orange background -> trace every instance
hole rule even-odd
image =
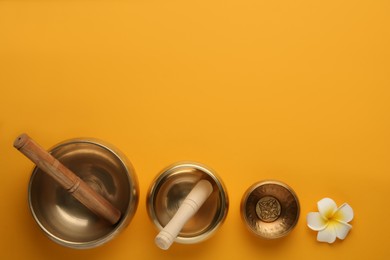
[[[5,259],[184,259],[300,259],[308,257],[315,259],[388,259],[389,209],[390,101],[390,2],[386,0],[347,1],[264,1],[260,0],[224,1],[98,1],[45,1],[0,0],[0,101],[1,229],[0,258]],[[33,220],[27,207],[27,185],[33,164],[12,148],[13,139],[22,132],[27,132],[46,148],[66,139],[83,136],[99,138],[115,145],[127,155],[136,169],[140,185],[140,202],[135,217],[126,230],[110,243],[96,249],[79,251],[61,247],[45,237]],[[147,216],[145,203],[147,190],[156,174],[164,167],[179,160],[192,160],[201,162],[216,170],[227,186],[230,199],[230,210],[224,224],[211,239],[196,245],[175,245],[167,252],[155,248],[153,241],[156,231]],[[271,178],[281,180],[293,187],[301,201],[301,217],[295,230],[283,240],[265,241],[255,237],[246,230],[240,218],[239,205],[245,190],[256,181]],[[355,211],[352,230],[346,240],[329,245],[316,242],[316,233],[306,227],[306,213],[316,210],[316,202],[324,197],[332,197],[339,205],[347,201]]]

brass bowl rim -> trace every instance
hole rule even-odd
[[[127,227],[133,218],[138,207],[139,199],[139,182],[134,168],[127,156],[113,145],[96,138],[84,137],[86,138],[80,137],[62,141],[54,145],[48,149],[49,154],[61,148],[68,145],[80,143],[94,145],[102,148],[113,154],[121,163],[126,171],[130,189],[129,191],[130,195],[130,199],[126,211],[122,214],[118,223],[114,225],[112,231],[101,238],[86,242],[74,242],[63,239],[51,233],[41,222],[34,209],[32,199],[32,194],[31,190],[34,182],[35,177],[39,168],[34,165],[28,184],[28,204],[31,215],[39,227],[49,239],[58,244],[69,248],[78,249],[91,249],[102,245],[112,240]]]
[[[298,197],[295,192],[290,186],[283,182],[278,180],[270,179],[260,181],[256,182],[249,187],[244,194],[244,195],[241,200],[240,207],[241,217],[246,227],[250,232],[258,237],[268,240],[271,240],[281,238],[286,236],[294,229],[298,222],[300,215],[300,203]],[[268,184],[274,184],[282,187],[286,189],[293,197],[296,202],[297,206],[297,213],[293,223],[285,232],[279,235],[270,237],[268,236],[264,236],[252,229],[248,222],[245,212],[246,210],[245,206],[248,198],[249,198],[250,194],[259,187]]]
[[[148,190],[146,200],[147,212],[150,219],[153,223],[155,227],[160,232],[163,228],[158,219],[153,206],[154,202],[154,197],[153,195],[160,182],[179,168],[193,168],[198,170],[206,174],[213,179],[219,190],[219,195],[221,203],[221,209],[220,207],[218,218],[215,220],[216,222],[212,229],[195,237],[182,237],[179,235],[174,241],[181,244],[193,244],[201,242],[211,237],[219,228],[223,224],[226,219],[228,213],[229,207],[229,200],[227,190],[223,182],[219,177],[216,172],[203,164],[198,162],[192,161],[179,161],[168,166],[159,172],[152,182]]]

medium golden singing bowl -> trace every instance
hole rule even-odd
[[[62,143],[49,150],[51,154],[76,174],[92,188],[99,193],[121,211],[121,219],[114,225],[98,217],[69,194],[65,189],[60,186],[49,176],[38,168],[34,168],[29,184],[28,195],[30,210],[37,224],[50,239],[61,245],[72,248],[85,249],[99,246],[113,239],[128,225],[135,213],[137,207],[139,194],[138,183],[133,167],[123,154],[109,145],[97,140],[85,139],[74,139]]]
[[[206,179],[213,185],[213,191],[209,197],[194,216],[185,224],[175,241],[184,244],[191,244],[200,242],[210,237],[221,225],[227,216],[228,208],[228,197],[226,189],[221,180],[217,177],[216,173],[201,164],[192,162],[181,162],[170,166],[162,171],[153,182],[148,192],[147,203],[147,208],[149,216],[159,231],[163,229],[175,214],[183,201],[198,181],[202,179]]]
[[[259,182],[253,185],[245,192],[241,202],[241,215],[244,222],[248,229],[257,236],[268,239],[274,239],[286,236],[295,226],[299,218],[300,208],[298,199],[291,187],[281,182],[273,180]]]

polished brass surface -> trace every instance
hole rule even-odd
[[[182,202],[198,181],[202,179],[207,179],[213,186],[213,191],[210,196],[196,214],[186,223],[176,239],[175,242],[187,244],[196,243],[204,240],[211,236],[220,226],[225,219],[228,211],[228,196],[225,187],[222,182],[213,171],[200,164],[192,162],[182,162],[170,166],[162,171],[153,182],[148,192],[147,203],[147,207],[149,216],[158,229],[161,230],[175,214]]]
[[[300,208],[298,199],[294,191],[287,185],[281,182],[269,180],[257,183],[251,186],[244,195],[241,202],[241,215],[245,224],[251,232],[261,237],[268,239],[280,238],[287,235],[295,226],[298,220],[300,212]]]
[[[122,216],[118,223],[114,225],[98,217],[75,199],[49,176],[35,166],[30,180],[28,193],[29,197],[29,207],[36,222],[48,237],[61,245],[73,248],[92,248],[110,241],[126,227],[134,215],[138,204],[138,182],[133,168],[125,156],[111,146],[100,141],[89,139],[74,139],[62,143],[54,147],[50,152],[54,156],[121,211]]]

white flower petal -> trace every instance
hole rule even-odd
[[[345,203],[339,207],[333,216],[333,219],[346,223],[351,221],[353,219],[354,215],[354,214],[353,210],[349,204]]]
[[[323,230],[319,231],[317,235],[317,239],[319,242],[323,242],[332,243],[336,240],[336,232],[333,225],[329,225]]]
[[[334,213],[337,209],[337,205],[336,204],[332,199],[328,198],[324,198],[317,203],[317,204],[320,215],[327,219],[332,217]]]
[[[316,212],[309,212],[307,216],[307,224],[309,228],[315,231],[319,231],[325,229],[328,223],[327,224],[327,220],[322,217],[320,213]]]
[[[333,222],[329,223],[329,226],[333,226],[334,229],[338,238],[343,240],[348,234],[352,227],[350,224],[338,221],[332,221]]]

